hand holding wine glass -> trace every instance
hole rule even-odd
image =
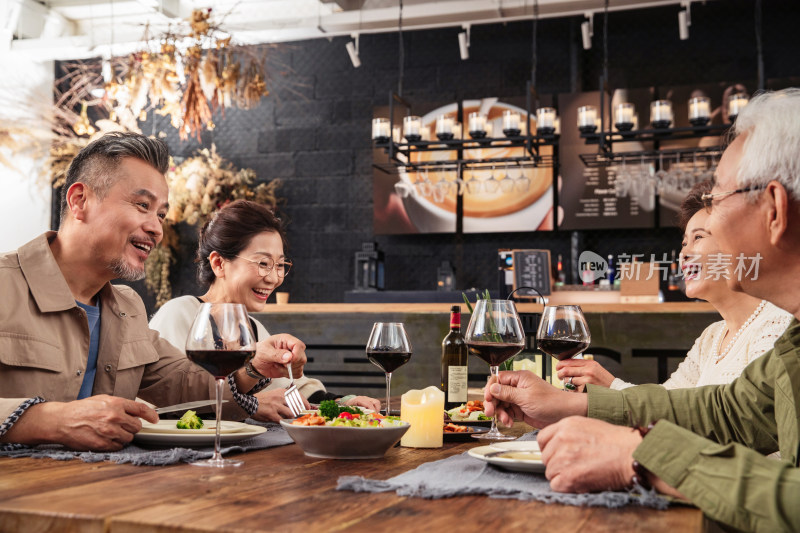
[[[402,323],[388,323],[376,322],[373,326],[369,339],[366,346],[366,351],[369,361],[383,370],[386,376],[386,416],[390,416],[390,388],[392,372],[408,362],[412,353],[412,347]]]
[[[471,353],[478,356],[490,365],[490,375],[496,377],[499,372],[499,365],[521,352],[524,346],[524,331],[513,301],[507,300],[485,300],[478,300],[471,317],[466,333],[465,340]],[[472,436],[476,438],[494,440],[511,440],[516,437],[503,435],[497,428],[495,415],[492,419],[492,426],[488,433]]]
[[[572,358],[578,358],[582,352],[587,349],[591,341],[591,337],[587,323],[579,305],[558,305],[556,306],[546,306],[543,311],[537,334],[537,340],[539,349],[560,361]],[[577,388],[572,382],[571,376],[565,384],[565,389],[576,392]]]
[[[255,355],[256,341],[245,307],[241,304],[223,303],[204,303],[200,307],[191,328],[186,344],[186,356],[214,376],[216,383],[216,430],[214,455],[209,460],[191,463],[198,466],[208,466],[219,467],[240,466],[244,461],[223,459],[220,453],[220,435],[223,386],[228,375],[243,366],[247,360]]]

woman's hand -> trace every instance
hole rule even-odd
[[[556,367],[558,379],[566,382],[569,377],[573,377],[572,383],[579,388],[583,387],[587,384],[591,384],[603,386],[609,388],[615,377],[601,366],[598,362],[593,360],[574,359],[570,359],[558,362]]]
[[[361,407],[372,410],[376,412],[380,412],[381,405],[379,400],[370,397],[364,396],[356,396],[342,403],[346,406],[352,406]]]
[[[294,379],[303,376],[303,369],[307,359],[305,352],[306,345],[294,336],[287,334],[275,334],[262,341],[258,342],[255,357],[252,362],[254,368],[265,377],[275,378],[288,377],[287,364],[291,363]]]
[[[259,402],[258,410],[251,416],[256,420],[264,422],[277,422],[284,418],[294,418],[294,415],[286,403],[283,389],[273,389],[260,392],[255,395]],[[306,409],[310,408],[308,402],[303,398],[304,405]]]

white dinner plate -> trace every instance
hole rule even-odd
[[[187,430],[178,430],[174,427],[176,420],[163,420],[156,424],[143,422],[143,430],[134,435],[134,441],[140,444],[163,446],[214,446],[215,429]],[[267,431],[265,427],[235,422],[223,421],[220,438],[222,444],[232,443],[247,439]],[[165,427],[168,423],[172,427]],[[213,426],[214,422],[209,422]]]
[[[489,447],[499,451],[505,450],[506,451],[521,451],[540,452],[540,448],[537,441],[533,440],[524,441],[516,440],[511,441],[500,441],[489,444]]]
[[[197,429],[181,429],[177,427],[177,420],[160,420],[155,424],[142,420],[142,427],[141,432],[162,434],[171,433],[188,435],[203,434],[215,434],[216,430],[216,420],[203,420],[204,424],[203,428]],[[250,425],[229,421],[222,421],[220,432],[222,434],[234,433],[246,430]]]
[[[541,459],[541,453],[536,451],[500,450],[494,448],[490,446],[482,446],[469,449],[468,454],[472,457],[481,460],[498,467],[508,470],[524,472],[541,473],[545,473],[545,466]]]

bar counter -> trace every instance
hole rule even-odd
[[[253,315],[272,333],[292,333],[308,345],[307,373],[322,380],[330,391],[342,394],[365,394],[380,398],[385,394],[383,373],[367,361],[364,348],[374,322],[404,322],[413,347],[412,361],[392,374],[392,390],[397,393],[440,383],[441,342],[449,330],[449,303],[291,303],[282,305],[266,305],[264,312]],[[710,304],[695,302],[669,302],[665,303],[582,303],[592,336],[592,343],[587,353],[593,353],[618,377],[634,383],[662,382],[674,370],[704,329],[721,318]],[[470,385],[479,386],[488,374],[488,367],[476,358],[470,358]],[[540,313],[542,304],[518,303],[520,313]],[[466,329],[469,316],[466,307],[462,302],[462,331]]]

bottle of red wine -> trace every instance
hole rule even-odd
[[[445,394],[445,409],[451,409],[467,402],[468,356],[468,348],[460,330],[461,314],[459,305],[451,306],[450,322],[450,331],[443,341],[442,346],[441,374],[442,388]]]

